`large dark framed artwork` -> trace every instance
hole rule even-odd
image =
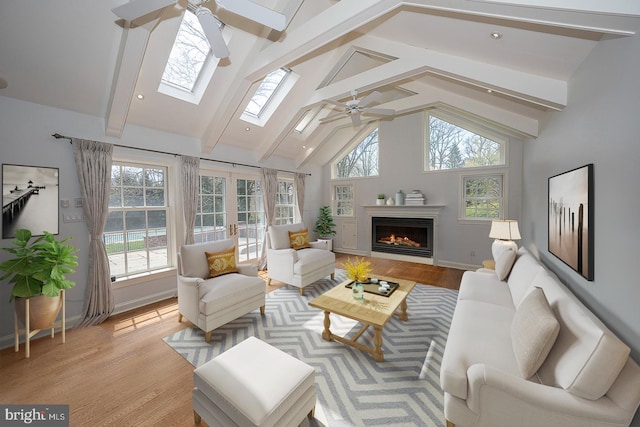
[[[588,280],[594,280],[594,170],[593,163],[548,178],[548,251],[558,258]]]
[[[2,164],[2,171],[2,239],[14,238],[16,230],[24,228],[31,230],[33,235],[43,235],[44,230],[53,234],[59,234],[59,212],[58,208],[59,192],[59,168]]]

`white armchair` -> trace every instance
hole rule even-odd
[[[230,273],[211,278],[208,262],[205,252],[216,253],[234,248],[234,239],[226,239],[219,241],[181,246],[178,256],[178,271],[177,282],[179,317],[179,322],[184,317],[205,332],[205,340],[209,343],[213,330],[260,307],[260,313],[264,316],[265,308],[265,281],[258,276],[256,266],[247,264],[236,264],[237,273]]]
[[[302,223],[290,224],[269,227],[269,246],[267,250],[267,262],[268,284],[274,279],[293,286],[300,288],[300,295],[304,295],[304,287],[328,275],[333,279],[335,270],[335,253],[325,249],[324,242],[310,242],[311,248],[307,248],[295,250],[291,248],[289,232],[300,231],[306,227]]]

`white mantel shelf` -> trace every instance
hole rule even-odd
[[[403,255],[392,255],[390,259],[403,259],[427,264],[438,265],[437,247],[438,243],[439,216],[441,210],[446,205],[439,205],[429,204],[427,205],[365,205],[361,206],[366,212],[368,219],[368,231],[367,242],[371,241],[372,218],[376,216],[398,217],[433,218],[433,230],[434,234],[433,239],[433,258],[407,257]],[[376,257],[390,258],[389,254],[385,254],[378,252],[371,252],[370,250],[369,255]]]

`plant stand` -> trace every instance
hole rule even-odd
[[[30,339],[35,335],[41,331],[42,329],[30,330],[30,303],[29,298],[26,298],[25,303],[25,311],[24,328],[19,328],[18,313],[14,309],[14,322],[15,344],[15,352],[19,352],[19,334],[24,331],[25,337],[25,354],[26,358],[30,358]],[[62,301],[61,310],[61,320],[55,321],[50,325],[51,331],[51,338],[53,339],[55,335],[55,327],[61,327],[62,343],[64,344],[66,339],[65,332],[66,325],[65,324],[65,290],[60,290],[60,297]]]

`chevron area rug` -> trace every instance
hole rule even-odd
[[[165,342],[196,367],[210,360],[250,336],[254,336],[313,366],[316,371],[317,402],[314,421],[304,420],[303,426],[349,427],[354,426],[444,426],[443,395],[439,385],[439,369],[457,296],[456,291],[420,284],[415,287],[407,299],[409,320],[405,322],[394,316],[383,328],[384,362],[375,362],[369,354],[337,342],[322,340],[324,312],[307,305],[309,301],[344,280],[344,271],[336,270],[335,280],[323,279],[305,288],[305,295],[300,297],[298,288],[284,287],[266,295],[266,316],[261,316],[257,310],[214,331],[210,343],[206,343],[200,330],[190,327],[164,338]],[[331,331],[342,336],[355,334],[360,328],[357,322],[331,314]],[[357,342],[373,347],[373,331],[369,327]]]

